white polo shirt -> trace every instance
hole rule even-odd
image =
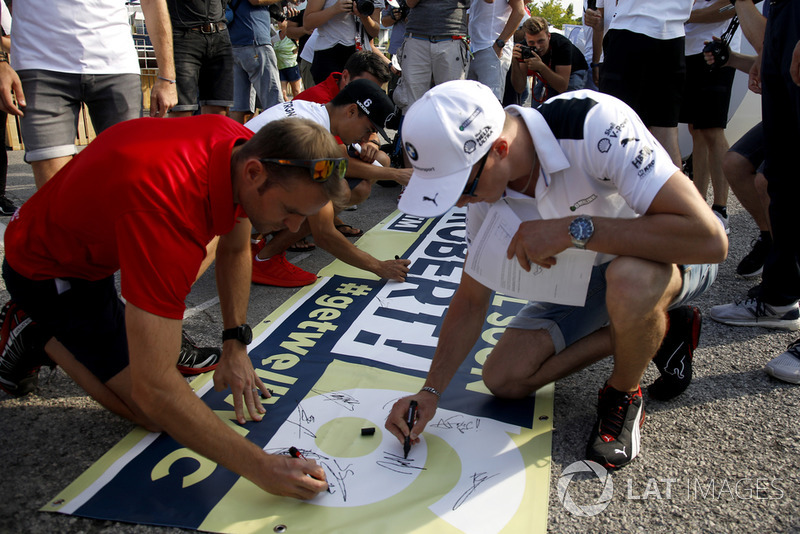
[[[266,124],[275,120],[292,117],[297,117],[309,119],[330,131],[330,117],[326,108],[324,105],[312,102],[299,100],[293,100],[289,102],[280,103],[265,110],[245,124],[244,126],[255,132],[261,129]]]
[[[535,191],[535,199],[507,188],[506,197],[533,204],[543,219],[552,219],[583,215],[618,218],[634,218],[644,214],[663,185],[678,170],[667,153],[650,133],[633,110],[621,101],[608,95],[588,90],[580,90],[559,95],[549,100],[539,110],[514,106],[505,108],[509,113],[523,118],[531,135],[541,166]],[[471,243],[491,207],[489,203],[468,204],[467,219],[467,243]],[[598,253],[595,265],[606,263],[616,256]]]

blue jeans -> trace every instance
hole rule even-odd
[[[234,103],[230,111],[247,112],[255,112],[255,98],[257,94],[262,109],[267,109],[283,101],[276,55],[271,44],[261,45],[232,46],[234,64],[233,73]]]

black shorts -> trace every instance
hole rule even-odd
[[[659,40],[626,30],[609,30],[604,39],[604,62],[601,68],[599,89],[603,92],[619,98],[635,110],[647,127],[677,127],[686,73],[685,64],[685,41],[683,37],[667,40]]]
[[[172,111],[194,111],[200,106],[208,105],[230,107],[234,104],[233,83],[233,59],[231,43],[227,29],[212,33],[205,33],[189,30],[173,29],[173,44],[178,96],[178,105],[172,108]]]
[[[680,122],[690,124],[696,129],[725,128],[727,124],[731,91],[735,73],[734,68],[723,68],[710,70],[701,53],[686,57],[686,80],[682,105],[680,112]]]
[[[93,374],[104,383],[128,366],[128,350],[124,311],[125,306],[118,296],[113,276],[97,281],[90,281],[74,278],[39,280],[31,280],[18,273],[4,260],[2,265],[3,277],[12,299],[36,322],[40,324],[44,331],[58,340]]]
[[[740,138],[728,151],[734,152],[746,158],[758,172],[763,173],[763,169],[766,149],[764,134],[763,123],[759,122]]]

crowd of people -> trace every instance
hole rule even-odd
[[[314,461],[268,454],[224,424],[195,396],[181,375],[213,371],[217,390],[231,389],[237,421],[262,420],[267,391],[245,350],[253,337],[246,318],[251,283],[290,287],[312,284],[318,277],[287,261],[286,252],[323,248],[352,265],[388,280],[405,281],[409,260],[375,258],[348,240],[364,233],[339,217],[367,200],[375,183],[403,186],[399,210],[420,217],[438,217],[455,205],[467,207],[467,247],[501,198],[523,220],[506,254],[525,270],[562,267],[570,247],[593,254],[584,306],[529,302],[509,324],[484,366],[483,383],[497,397],[516,399],[609,356],[614,369],[599,392],[596,421],[587,443],[587,458],[610,468],[623,467],[640,454],[645,402],[640,382],[651,360],[661,375],[647,389],[650,398],[671,400],[688,388],[703,315],[690,301],[709,289],[728,250],[728,183],[761,231],[736,271],[744,277],[763,277],[744,299],[708,310],[721,323],[800,331],[798,240],[791,237],[789,205],[797,187],[788,161],[800,138],[800,0],[766,0],[762,11],[750,0],[646,0],[584,6],[585,50],[551,29],[545,18],[527,16],[522,0],[309,0],[304,8],[279,0],[140,0],[159,70],[144,119],[138,63],[123,2],[103,0],[69,10],[19,0],[2,14],[4,56],[0,58],[0,111],[17,116],[38,191],[18,209],[0,195],[2,213],[9,216],[2,271],[11,300],[0,311],[0,388],[15,396],[34,392],[42,365],[57,365],[104,407],[150,430],[164,430],[181,443],[275,494],[307,499],[326,489],[325,473]],[[481,333],[492,290],[465,273],[449,307],[423,389],[393,406],[385,426],[401,441],[418,441],[453,376]],[[214,261],[223,321],[222,347],[197,347],[181,329],[186,295]],[[735,67],[749,73],[750,88],[762,95],[763,122],[729,150],[724,134]],[[800,384],[800,339],[764,367],[777,379]],[[78,112],[85,103],[98,135],[79,155],[74,144]],[[689,123],[694,146],[690,181],[678,145],[678,122]],[[373,44],[381,25],[392,29],[388,55]],[[753,58],[737,52],[737,26],[758,52]],[[410,404],[418,406],[416,422],[408,428]],[[712,206],[705,201],[709,183],[713,189]]]

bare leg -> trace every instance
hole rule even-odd
[[[722,166],[725,155],[729,149],[728,143],[722,128],[708,128],[700,131],[706,142],[708,149],[708,160],[709,170],[713,192],[713,204],[726,207],[728,198],[728,184]]]
[[[72,379],[94,399],[108,410],[129,420],[151,431],[159,431],[160,429],[142,413],[130,395],[130,371],[128,366],[104,384],[82,364],[55,338],[51,338],[45,346],[48,356],[68,374]]]
[[[201,108],[201,114],[211,114],[228,115],[228,107],[215,105],[203,105]]]
[[[649,127],[650,130],[659,142],[667,151],[674,164],[680,168],[681,166],[681,158],[678,137],[678,132],[677,127],[654,127]]]
[[[299,232],[292,232],[287,229],[282,230],[274,234],[257,256],[260,259],[264,260],[281,253],[291,246],[311,233],[311,229],[307,219],[301,226]]]
[[[65,165],[71,160],[73,156],[64,156],[51,159],[31,162],[32,171],[33,171],[36,188],[39,189],[48,181]]]
[[[606,303],[610,319],[614,357],[614,369],[607,383],[617,391],[629,392],[636,390],[647,366],[654,356],[666,333],[666,309],[680,290],[682,280],[677,266],[628,257],[619,257],[612,261],[606,272],[607,289]]]
[[[248,113],[243,111],[230,111],[229,115],[231,119],[232,119],[241,124],[243,124],[246,122],[245,118]]]
[[[484,383],[494,395],[504,398],[522,398],[551,382],[569,375],[611,354],[611,340],[609,329],[605,327],[572,344],[556,355],[550,335],[544,330],[506,329],[484,365],[483,376]]]
[[[689,128],[693,141],[692,160],[693,176],[692,180],[700,194],[705,200],[707,197],[707,192],[710,181],[709,156],[709,147],[704,136],[702,135],[701,130],[694,130],[690,124]]]
[[[727,152],[723,158],[723,172],[732,190],[742,205],[753,218],[760,231],[768,230],[769,221],[765,205],[762,202],[756,181],[756,170],[745,157],[735,152]]]

